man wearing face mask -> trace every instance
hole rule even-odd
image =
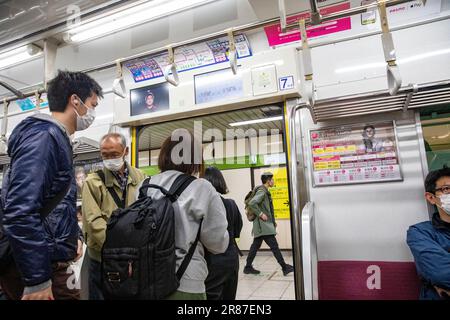
[[[0,239],[8,241],[14,262],[6,272],[0,275],[1,286],[11,299],[30,300],[79,299],[79,291],[68,286],[69,275],[65,266],[76,259],[79,246],[79,229],[76,217],[76,187],[74,174],[72,148],[70,136],[76,131],[85,129],[93,122],[98,99],[102,97],[102,89],[97,82],[84,73],[78,72],[59,71],[57,76],[49,82],[47,92],[50,114],[39,113],[28,117],[15,127],[8,141],[8,154],[11,159],[11,165],[3,180],[1,200],[2,204],[2,220],[4,237],[0,235]]]
[[[442,169],[430,172],[427,176],[425,182],[425,199],[432,205],[436,206],[437,210],[433,215],[431,221],[427,221],[411,226],[407,233],[407,242],[414,257],[416,265],[417,271],[422,281],[422,285],[420,293],[420,299],[427,300],[450,299],[450,168],[444,167]]]
[[[103,295],[101,289],[101,251],[105,238],[107,222],[113,211],[119,207],[125,208],[132,204],[135,200],[135,195],[138,189],[138,185],[145,179],[145,175],[139,170],[130,166],[125,159],[129,152],[125,138],[122,134],[116,133],[109,133],[100,140],[100,150],[104,165],[104,169],[92,174],[88,175],[84,185],[82,193],[83,231],[87,242],[89,260],[89,300],[103,300]]]

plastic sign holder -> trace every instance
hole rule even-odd
[[[378,7],[380,16],[382,33],[381,37],[382,41],[384,54],[387,65],[387,74],[388,86],[390,95],[394,95],[397,93],[401,86],[402,81],[399,69],[396,63],[396,58],[394,45],[393,41],[392,34],[389,29],[388,21],[387,17],[385,0],[378,0]]]
[[[176,65],[174,57],[174,53],[173,49],[170,45],[168,48],[169,60],[169,65],[165,68],[164,73],[164,77],[166,81],[175,86],[179,86],[179,77],[177,72]],[[172,72],[172,78],[168,75]]]
[[[287,20],[286,15],[285,0],[278,0],[278,4],[280,19],[280,24],[282,33],[284,33],[286,32]]]
[[[116,62],[116,78],[114,79],[112,89],[113,93],[117,95],[122,98],[126,98],[126,91],[122,70],[122,65],[119,59]]]
[[[304,73],[304,78],[305,80],[303,84],[303,91],[301,95],[307,104],[308,108],[312,108],[315,102],[314,93],[313,71],[312,64],[311,54],[311,50],[308,43],[305,20],[301,19],[299,22],[301,36],[302,48],[302,58]]]
[[[234,75],[238,74],[237,73],[237,54],[236,47],[234,39],[234,37],[232,29],[230,29],[229,33],[228,31],[229,45],[229,56],[228,56],[230,64],[231,69]]]
[[[318,9],[317,0],[310,0],[311,10],[311,24],[313,25],[317,25],[321,24],[322,18],[322,17]]]

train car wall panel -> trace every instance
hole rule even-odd
[[[314,82],[316,86],[318,99],[322,99],[379,90],[387,89],[386,68],[380,35],[375,35],[369,37],[356,39],[313,48],[312,53],[314,76]],[[450,19],[392,32],[403,86],[413,83],[424,83],[450,79]]]
[[[381,121],[395,121],[400,163],[404,181],[397,181],[335,186],[313,187],[312,180],[312,170],[307,171],[310,199],[315,205],[318,260],[319,294],[321,298],[348,299],[359,293],[362,297],[392,298],[388,291],[374,291],[369,294],[365,284],[370,274],[363,273],[371,264],[388,263],[399,263],[381,267],[381,278],[386,289],[396,284],[397,279],[417,279],[412,256],[406,242],[406,232],[409,226],[429,219],[427,206],[423,196],[424,192],[423,182],[424,177],[420,153],[420,145],[413,112],[403,113],[395,113],[342,119],[314,125],[308,112],[305,108],[300,115],[303,136],[308,137],[308,132],[332,125],[340,125],[352,123],[369,124]],[[304,139],[303,158],[309,169],[311,156],[309,137]],[[416,294],[414,281],[401,298],[409,298]],[[336,281],[349,283],[334,295],[329,291],[336,286]],[[336,266],[338,266],[330,277],[328,271]],[[362,264],[354,263],[359,260]]]

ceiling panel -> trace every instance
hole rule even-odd
[[[41,30],[45,30],[57,25],[64,24],[70,15],[73,14],[72,8],[79,7],[81,15],[102,9],[110,5],[115,5],[133,1],[113,0],[20,0],[10,0],[8,1],[0,1],[0,46],[15,40],[23,38]]]

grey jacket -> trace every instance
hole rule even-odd
[[[195,240],[202,217],[203,219],[200,238],[191,261],[182,278],[178,290],[189,293],[205,293],[205,287],[204,282],[208,274],[208,270],[206,262],[204,258],[204,246],[213,254],[223,253],[227,248],[229,240],[225,207],[219,195],[210,183],[204,179],[200,179],[195,180],[187,187],[174,204],[175,218],[175,241],[177,261],[177,269],[181,264],[182,260]],[[169,190],[175,180],[182,172],[170,170],[151,177],[151,184],[155,184]],[[163,195],[159,190],[149,188],[147,194],[155,199],[160,199]]]

